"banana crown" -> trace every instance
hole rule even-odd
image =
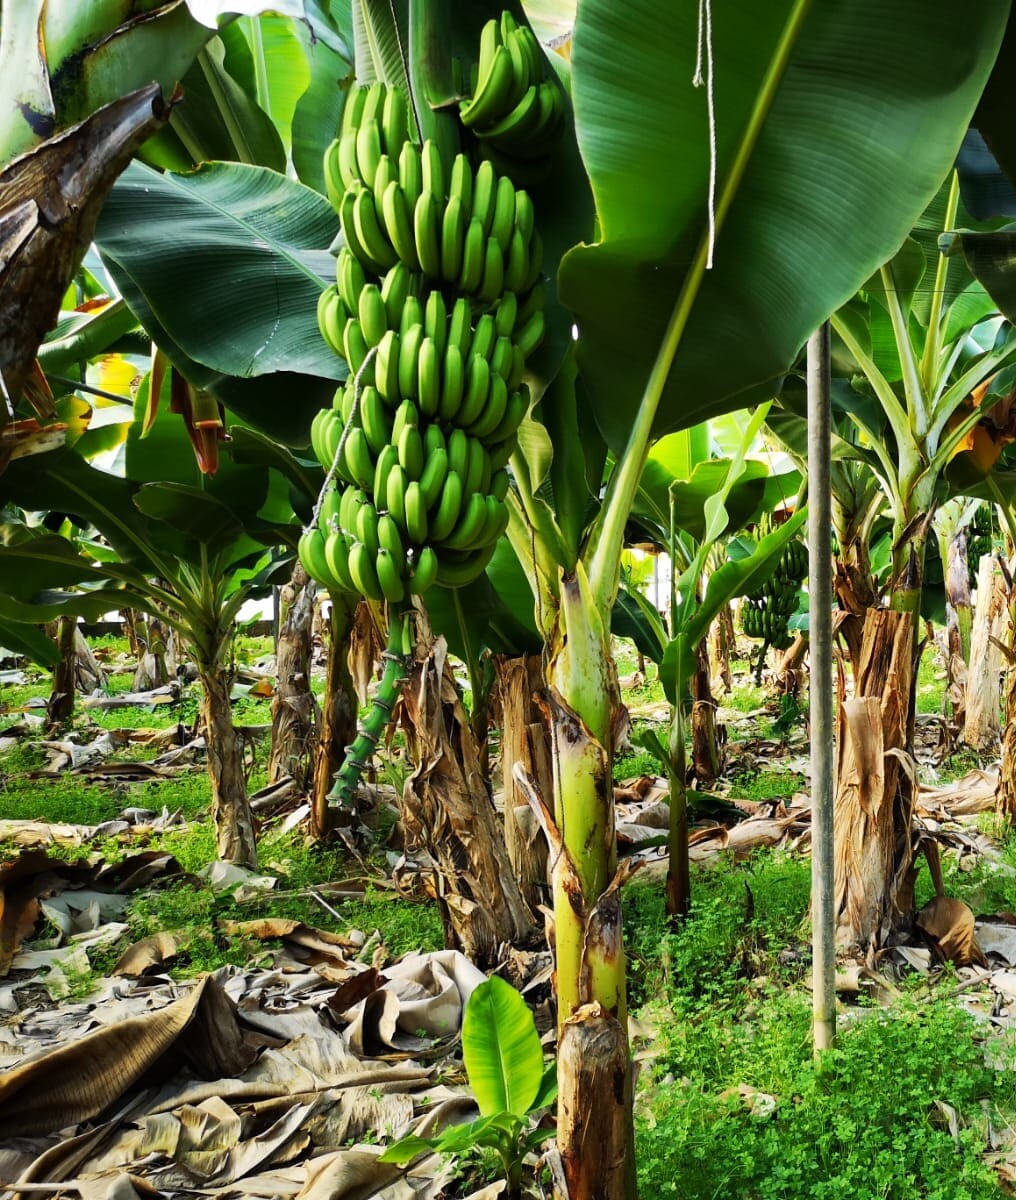
[[[544,339],[542,249],[530,196],[496,165],[495,154],[530,152],[536,132],[562,120],[563,102],[557,84],[543,81],[543,56],[533,34],[506,15],[484,28],[480,58],[508,63],[509,85],[495,104],[481,68],[472,100],[463,104],[462,118],[484,149],[476,166],[462,153],[448,161],[433,141],[414,142],[407,99],[399,89],[378,82],[350,90],[340,128],[324,157],[327,194],[340,219],[343,237],[336,258],[336,282],[322,293],[317,310],[322,338],[348,365],[350,377],[312,422],[311,439],[315,455],[337,484],[319,506],[317,526],[300,539],[300,557],[309,573],[324,586],[396,603],[433,585],[461,586],[482,573],[508,523],[506,464],[517,444],[517,432],[531,402],[524,378],[526,360]],[[525,128],[506,118],[522,105],[528,114]],[[532,115],[533,98],[551,113],[541,123]]]

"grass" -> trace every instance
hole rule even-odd
[[[805,777],[799,773],[776,769],[751,772],[742,772],[732,777],[729,794],[731,798],[758,801],[789,798],[807,786]]]
[[[693,915],[672,931],[667,925],[659,889],[632,883],[625,894],[625,930],[632,958],[633,999],[656,1030],[636,1100],[637,1162],[642,1194],[705,1200],[725,1195],[752,1200],[857,1200],[929,1198],[936,1200],[988,1200],[1004,1194],[982,1157],[989,1111],[1003,1125],[1016,1108],[1016,1077],[1011,1070],[992,1071],[984,1063],[985,1028],[945,995],[904,996],[890,1011],[858,1008],[849,1022],[841,1019],[838,1045],[818,1070],[811,1059],[810,998],[800,983],[809,966],[806,919],[811,871],[807,862],[769,853],[758,855],[740,870],[716,867],[695,872]],[[936,1101],[957,1111],[960,1129],[954,1138]]]

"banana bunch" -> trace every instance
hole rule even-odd
[[[968,569],[971,576],[976,577],[981,557],[993,551],[993,532],[990,505],[983,504],[978,506],[974,516],[968,527],[967,553]]]
[[[331,407],[317,412],[311,430],[313,453],[337,483],[320,501],[317,526],[302,537],[299,553],[309,573],[327,586],[398,604],[436,583],[460,587],[482,573],[507,525],[508,462],[531,400],[523,379],[527,359],[544,338],[544,285],[539,279],[542,256],[529,197],[484,161],[475,172],[463,154],[447,165],[429,140],[420,148],[408,139],[407,110],[399,93],[376,84],[350,95],[342,130],[325,157],[330,190],[346,239],[336,258],[336,282],[319,297],[318,320],[323,339],[349,365],[349,381],[337,389]]]
[[[544,57],[536,37],[528,26],[519,26],[509,12],[504,11],[499,20],[492,19],[483,27],[470,99],[461,101],[459,115],[463,124],[473,132],[480,144],[481,152],[508,174],[551,154],[564,122],[564,102],[561,90],[555,81],[544,78]]]
[[[532,199],[485,160],[475,171],[464,154],[445,164],[436,143],[428,139],[420,147],[408,139],[406,105],[398,91],[377,83],[350,94],[343,119],[343,130],[325,153],[325,173],[328,196],[339,214],[344,241],[365,271],[380,276],[398,262],[440,285],[490,304],[504,291],[526,292],[537,282],[542,264],[542,245],[535,227]]]
[[[741,609],[741,626],[746,636],[761,640],[779,650],[787,649],[792,641],[788,628],[788,621],[797,608],[799,588],[808,571],[808,557],[806,547],[802,541],[795,539],[787,544],[772,577],[758,591],[745,596]],[[771,531],[771,524],[763,517],[758,532],[760,537]]]

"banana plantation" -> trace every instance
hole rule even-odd
[[[1016,16],[1007,0],[628,0],[0,0],[0,1197],[99,1200],[537,1200],[712,1200],[989,1200],[1016,1193]]]

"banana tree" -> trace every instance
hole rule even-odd
[[[4,476],[5,491],[27,510],[66,512],[97,533],[79,562],[89,570],[80,580],[100,579],[125,586],[131,596],[107,607],[131,606],[160,618],[177,631],[193,656],[203,688],[203,713],[217,848],[220,858],[253,867],[257,860],[254,826],[247,797],[241,745],[232,721],[230,696],[232,675],[230,652],[235,618],[245,600],[262,588],[270,560],[267,547],[295,541],[299,529],[291,524],[294,499],[278,471],[225,459],[213,481],[199,474],[182,423],[175,414],[164,411],[144,439],[141,434],[147,402],[147,382],[139,390],[136,413],[127,433],[124,479],[91,467],[73,447],[36,457],[30,470],[15,462]],[[31,553],[20,545],[3,554],[12,567]]]
[[[741,557],[723,561],[707,578],[707,563],[716,545],[775,506],[782,485],[772,486],[764,465],[747,457],[771,407],[767,403],[754,412],[734,456],[728,460],[708,459],[708,430],[702,427],[663,438],[650,451],[632,510],[637,520],[668,553],[672,566],[668,619],[665,626],[652,606],[636,592],[632,595],[649,630],[652,656],[657,664],[671,710],[666,746],[652,733],[645,746],[656,755],[668,779],[670,794],[670,823],[668,843],[667,911],[672,917],[688,915],[691,903],[688,845],[687,735],[689,711],[694,712],[690,685],[698,670],[704,640],[715,617],[731,600],[755,590],[772,575],[785,550],[807,517],[803,507]],[[782,486],[793,492],[801,479],[783,479]]]
[[[866,614],[855,672],[854,696],[843,707],[840,720],[841,746],[837,801],[838,840],[837,899],[841,940],[864,947],[883,944],[912,914],[912,783],[897,754],[888,755],[876,798],[871,799],[866,774],[872,746],[904,752],[912,745],[921,608],[924,597],[927,550],[934,514],[947,493],[947,469],[958,454],[973,448],[997,399],[998,374],[1016,357],[1016,338],[993,312],[995,305],[958,260],[936,250],[933,238],[957,225],[960,184],[953,173],[925,221],[854,299],[832,316],[832,325],[854,371],[866,381],[849,413],[868,449],[868,457],[884,492],[892,529],[892,549],[885,608],[870,608]],[[877,822],[868,814],[881,811]]]

